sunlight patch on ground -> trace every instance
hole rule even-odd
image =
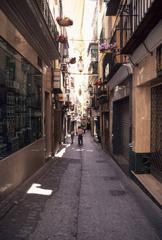
[[[67,148],[72,144],[67,144],[66,147]]]
[[[49,189],[45,189],[41,188],[41,184],[33,183],[32,185],[27,192],[28,194],[32,194],[47,195],[48,196],[52,194],[53,191]]]
[[[78,152],[81,151],[85,151],[85,149],[79,148],[72,148],[71,150]]]
[[[69,144],[64,144],[64,148],[60,150],[60,151],[55,154],[55,157],[63,157],[64,153],[65,155],[66,149],[71,145]]]
[[[78,149],[74,150],[78,152],[79,151],[84,151],[86,149]]]
[[[59,152],[55,154],[55,157],[62,157],[66,151],[66,148],[63,148],[63,149],[59,151]]]

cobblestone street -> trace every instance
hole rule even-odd
[[[145,239],[150,240],[158,240],[162,239],[162,215],[161,211],[139,187],[125,175],[108,154],[103,151],[99,144],[95,143],[88,132],[84,136],[84,145],[78,148],[76,136],[73,145],[66,143],[55,159],[48,162],[45,167],[40,170],[25,184],[21,187],[10,202],[11,206],[5,214],[1,215],[0,224],[0,240],[53,240],[87,240],[141,240]]]

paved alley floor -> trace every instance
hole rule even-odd
[[[84,134],[84,144],[81,148],[77,146],[77,137],[75,137],[75,141],[73,145],[67,143],[57,155],[56,160],[51,160],[30,179],[27,184],[23,185],[18,191],[13,204],[4,215],[1,216],[0,223],[0,240],[97,240],[162,240],[162,212],[151,200],[129,177],[125,175],[108,154],[104,152],[99,144],[95,143],[89,133]]]

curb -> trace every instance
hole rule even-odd
[[[130,171],[130,176],[133,181],[139,186],[137,187],[140,187],[147,196],[161,209],[162,209],[162,206],[158,201],[151,193],[149,190],[148,192],[148,190],[140,180]]]

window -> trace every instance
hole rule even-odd
[[[42,77],[40,72],[28,62],[18,53],[12,48],[3,40],[0,37],[0,159],[1,159],[31,143],[42,136],[42,122],[41,105]]]

